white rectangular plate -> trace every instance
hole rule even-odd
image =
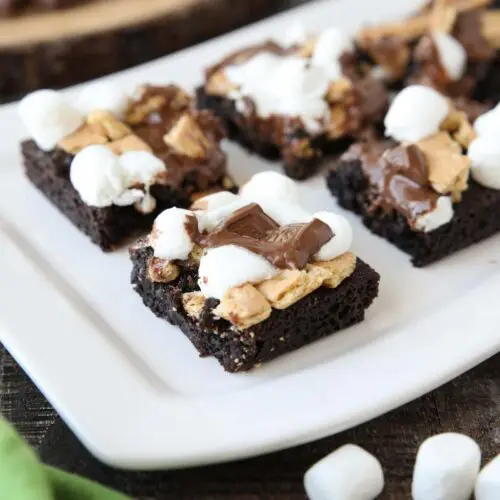
[[[101,253],[23,178],[17,146],[24,134],[13,105],[0,110],[0,338],[91,452],[107,463],[128,468],[178,467],[227,460],[263,453],[312,440],[351,427],[413,399],[460,374],[500,350],[500,269],[498,236],[427,269],[413,269],[405,255],[368,232],[353,215],[347,214],[355,229],[355,252],[379,271],[382,277],[380,295],[369,311],[365,322],[268,364],[248,374],[225,374],[214,359],[199,359],[194,348],[179,330],[154,317],[129,286],[130,265],[126,250],[108,255]],[[173,80],[190,89],[201,81],[203,68],[237,47],[283,32],[294,21],[301,21],[314,31],[334,24],[352,32],[363,21],[375,21],[406,14],[418,4],[417,0],[398,1],[341,0],[315,3],[200,46],[112,77],[128,88],[147,81],[162,83]],[[259,170],[279,167],[248,155],[235,145],[227,145],[232,173],[240,183]],[[304,202],[312,210],[338,208],[328,192],[322,174],[300,185]]]

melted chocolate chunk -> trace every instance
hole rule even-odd
[[[482,33],[482,21],[483,9],[477,9],[459,13],[456,20],[452,34],[462,45],[466,50],[469,61],[474,62],[489,60],[494,56],[495,52],[494,48],[490,46],[487,40]]]
[[[324,244],[328,242],[334,235],[329,226],[318,219],[314,219],[308,223],[292,224],[281,226],[266,214],[258,204],[252,203],[236,211],[218,228],[214,232],[206,234],[199,234],[196,220],[187,222],[186,228],[193,239],[202,247],[211,248],[227,245],[235,245],[244,248],[265,258],[276,267],[284,269],[302,269]]]
[[[370,143],[354,144],[342,159],[348,160],[357,159],[361,160],[362,169],[372,189],[371,197],[372,201],[371,212],[381,209],[388,212],[395,210],[403,214],[413,226],[418,216],[428,212],[435,208],[439,194],[434,191],[430,185],[428,168],[423,154],[416,145],[398,146],[387,150],[387,143],[381,142]]]

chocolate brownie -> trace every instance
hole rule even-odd
[[[202,356],[214,356],[227,372],[247,371],[258,364],[275,358],[362,321],[366,310],[378,294],[379,275],[359,258],[354,272],[335,289],[320,288],[298,302],[283,310],[274,309],[270,317],[263,322],[243,331],[235,330],[229,322],[223,319],[215,319],[211,312],[219,302],[215,299],[209,299],[199,319],[195,320],[184,311],[181,294],[198,290],[198,272],[194,269],[183,273],[172,283],[155,283],[148,277],[148,261],[152,256],[152,248],[147,246],[136,246],[130,250],[133,265],[132,282],[135,290],[141,297],[144,303],[157,316],[179,327],[192,343]]]
[[[374,233],[386,239],[411,256],[412,263],[417,267],[423,267],[491,236],[500,231],[500,218],[494,215],[500,213],[500,191],[484,187],[469,179],[469,188],[463,193],[461,201],[454,205],[454,216],[450,222],[430,232],[414,231],[403,214],[396,211],[373,210],[371,189],[362,167],[361,159],[345,159],[341,158],[330,171],[327,177],[328,187],[341,206],[362,216],[363,223]],[[388,142],[382,147],[387,148],[395,144]]]
[[[252,152],[268,159],[283,161],[285,173],[293,179],[304,179],[314,174],[324,156],[341,152],[360,134],[368,127],[378,125],[388,106],[388,94],[384,85],[370,76],[352,52],[347,51],[338,56],[339,75],[330,77],[328,72],[312,65],[313,56],[309,44],[310,40],[306,43],[285,47],[270,41],[238,51],[226,57],[219,63],[207,69],[204,86],[197,89],[196,93],[198,109],[211,109],[223,122],[231,138]],[[296,69],[304,80],[303,85],[311,84],[312,79],[327,80],[321,95],[316,96],[315,107],[321,102],[324,106],[324,112],[313,117],[302,115],[297,111],[269,112],[263,111],[254,97],[246,93],[245,89],[236,90],[228,75],[230,71],[240,70],[246,64],[251,64],[260,57],[275,57],[277,63],[290,64],[303,62],[305,67]],[[299,91],[290,101],[308,100],[310,96],[302,96]],[[270,87],[274,76],[266,74],[261,78],[268,78]],[[284,87],[290,86],[288,81],[282,81]],[[296,87],[300,88],[302,84],[296,82]]]
[[[111,112],[92,111],[78,129],[62,138],[53,149],[43,148],[33,140],[23,141],[21,148],[26,174],[30,181],[84,233],[104,251],[112,250],[132,237],[150,228],[155,216],[171,206],[188,207],[198,196],[215,191],[234,189],[234,185],[226,174],[226,157],[219,145],[223,132],[218,120],[209,113],[193,110],[190,96],[176,86],[156,87],[146,86],[138,99],[129,104],[123,121],[118,120]],[[121,159],[131,154],[140,156],[130,157],[132,171],[124,170],[118,174],[127,179],[122,189],[122,195],[139,197],[123,202],[119,199],[99,200],[118,182],[116,170],[107,171],[110,151],[120,166]],[[70,174],[79,157],[93,148],[99,149],[88,161],[78,179]],[[41,106],[45,96],[34,95],[35,99],[28,98],[24,104],[23,118],[31,120],[29,106]],[[76,111],[57,100],[57,105],[73,116]],[[104,153],[102,174],[94,167]],[[43,142],[44,129],[37,131]],[[151,165],[157,170],[153,173],[147,173]],[[94,189],[89,198],[88,186]]]

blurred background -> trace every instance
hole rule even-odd
[[[108,74],[143,63],[216,36],[305,2],[308,0],[0,0],[0,102],[8,102],[38,88],[60,88]]]

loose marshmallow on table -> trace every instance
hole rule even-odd
[[[94,111],[99,110],[108,111],[118,118],[122,118],[127,110],[129,103],[129,97],[119,86],[108,82],[98,82],[85,86],[79,95],[76,101],[76,106],[84,115],[88,115]]]
[[[342,67],[340,63],[341,56],[345,53],[354,51],[354,45],[351,39],[339,29],[334,28],[330,28],[323,31],[319,36],[316,41],[311,61],[311,65],[323,68],[330,79],[334,80],[342,77]]]
[[[449,112],[449,105],[447,100],[438,92],[432,88],[421,85],[412,85],[404,89],[395,97],[385,118],[386,136],[392,137],[398,141],[416,142],[438,132],[441,124]]]
[[[454,214],[453,206],[451,198],[447,196],[440,196],[437,200],[435,208],[431,211],[417,217],[415,224],[415,228],[420,231],[426,232],[430,232],[450,222]]]
[[[477,479],[474,492],[475,494],[475,500],[496,500],[500,499],[500,455],[496,455],[498,456],[488,463],[481,471]]]
[[[467,54],[463,46],[452,36],[443,32],[435,32],[432,36],[439,55],[440,61],[447,73],[450,79],[455,81],[460,79],[464,75],[467,62]]]
[[[188,210],[177,208],[171,208],[162,212],[155,220],[150,238],[150,243],[154,250],[155,257],[171,260],[186,260],[195,246],[187,229],[187,225],[190,216],[196,217],[195,212]]]
[[[319,219],[330,227],[334,235],[327,243],[323,245],[319,251],[315,256],[315,259],[319,261],[327,261],[339,256],[348,251],[352,245],[353,237],[352,229],[347,219],[341,215],[323,211],[313,215],[313,218]]]
[[[486,187],[494,189],[500,189],[500,141],[496,138],[492,136],[481,136],[473,140],[469,147],[467,154],[471,161],[471,176],[476,182]]]
[[[315,464],[306,473],[304,479],[304,485],[310,500],[372,500],[382,493],[384,486],[384,479],[383,472],[380,462],[372,455],[363,449],[355,445],[347,444],[338,449]]]
[[[481,451],[476,442],[469,437],[458,433],[444,433],[427,439],[418,450],[412,485],[412,500],[468,500],[472,493],[481,462]]]
[[[84,123],[84,117],[82,113],[71,105],[67,101],[63,95],[53,90],[39,90],[25,96],[21,101],[19,105],[19,112],[21,119],[39,148],[45,151],[50,151],[54,149],[58,142],[78,129]]]
[[[275,276],[280,271],[263,257],[244,248],[233,245],[226,245],[220,247],[208,249],[204,255],[200,258],[199,273],[199,279],[198,283],[201,291],[205,297],[212,297],[221,300],[229,289],[248,283],[258,283]]]

